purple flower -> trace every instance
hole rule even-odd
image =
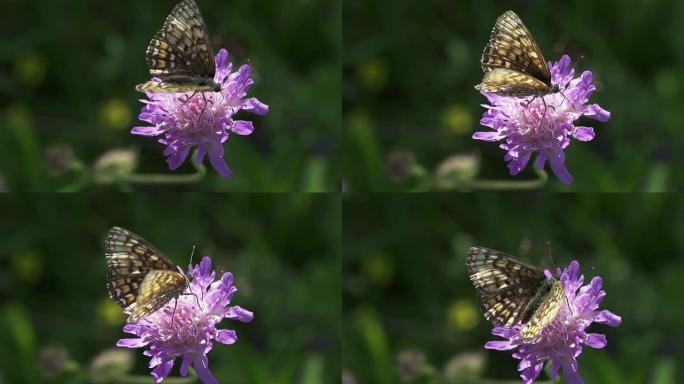
[[[565,165],[565,150],[570,144],[571,137],[581,141],[591,141],[595,135],[593,128],[585,126],[575,126],[574,122],[582,116],[605,122],[609,120],[611,114],[597,104],[587,104],[589,98],[596,88],[592,81],[592,72],[584,71],[579,78],[573,78],[575,72],[571,65],[569,56],[565,55],[556,63],[549,63],[552,84],[559,85],[560,92],[550,94],[532,99],[523,100],[519,98],[501,96],[489,93],[482,93],[492,105],[483,105],[487,110],[480,121],[482,125],[492,128],[496,132],[475,132],[472,139],[491,141],[506,140],[499,146],[508,152],[505,157],[511,175],[515,175],[524,169],[533,153],[538,152],[534,166],[539,170],[543,169],[548,159],[552,170],[562,183],[569,184],[574,180]]]
[[[504,341],[490,341],[485,344],[486,349],[506,350],[519,349],[512,354],[514,358],[521,360],[517,367],[525,384],[530,384],[538,377],[546,361],[551,360],[551,378],[555,380],[561,367],[568,382],[572,384],[580,384],[584,381],[580,378],[577,358],[582,352],[583,344],[593,348],[603,348],[608,344],[604,334],[587,333],[586,329],[594,322],[601,323],[615,327],[621,323],[621,317],[607,310],[596,310],[606,294],[602,289],[602,278],[594,277],[588,285],[582,286],[585,277],[579,274],[579,262],[573,260],[567,269],[557,270],[567,299],[567,305],[563,305],[554,321],[542,330],[540,337],[536,341],[524,343],[519,336],[523,325],[516,325],[511,328],[495,326],[491,334],[508,339]],[[546,274],[550,279],[551,273],[547,270]]]
[[[155,382],[161,382],[170,372],[176,358],[182,358],[180,374],[186,377],[191,364],[203,383],[219,383],[209,370],[207,354],[213,349],[213,340],[223,344],[233,344],[238,340],[235,330],[217,329],[216,325],[225,318],[246,322],[253,320],[253,313],[238,306],[228,306],[238,289],[233,285],[233,275],[225,272],[219,280],[214,281],[216,275],[212,268],[211,258],[205,256],[197,267],[189,266],[188,275],[192,280],[184,295],[179,296],[176,303],[172,300],[159,310],[134,322],[126,324],[123,330],[139,337],[119,339],[116,346],[132,348],[148,346],[143,354],[151,357],[149,365]]]
[[[193,92],[181,93],[158,93],[146,92],[148,100],[140,100],[145,104],[138,118],[153,125],[132,128],[132,134],[147,136],[161,136],[159,142],[167,146],[164,151],[170,169],[174,170],[184,163],[191,149],[197,145],[198,150],[194,159],[201,164],[208,153],[211,166],[223,177],[230,177],[233,173],[225,162],[223,143],[227,141],[231,132],[240,135],[250,135],[254,129],[252,121],[236,120],[232,117],[239,111],[243,110],[260,115],[265,115],[270,107],[255,98],[244,98],[254,81],[250,78],[251,67],[243,64],[236,72],[231,72],[233,64],[228,61],[228,51],[222,48],[216,56],[216,69],[214,81],[222,86],[222,91],[199,93],[186,102],[187,98],[191,96]]]

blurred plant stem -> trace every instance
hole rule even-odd
[[[538,169],[534,168],[535,172],[539,178],[531,180],[523,180],[519,181],[515,180],[498,180],[476,179],[469,182],[467,186],[473,189],[490,190],[529,190],[541,188],[548,182],[548,174],[542,169]]]
[[[410,170],[409,177],[418,180],[415,185],[410,191],[413,192],[425,192],[433,190],[477,190],[500,191],[527,190],[533,190],[542,188],[548,181],[548,174],[543,169],[539,170],[534,168],[537,178],[530,180],[504,180],[482,179],[461,179],[454,183],[448,188],[438,187],[440,183],[422,166],[418,164],[413,164]]]
[[[128,384],[149,384],[152,378],[148,375],[119,375],[111,378],[109,382],[113,383]],[[193,370],[190,370],[189,377],[168,377],[164,379],[164,383],[169,384],[178,384],[193,383],[197,381],[197,377],[195,375]]]
[[[197,150],[195,150],[192,156],[191,162],[196,171],[194,174],[180,175],[158,174],[151,174],[135,173],[124,176],[121,181],[122,183],[143,184],[151,185],[186,184],[198,183],[206,176],[206,167],[196,161]]]

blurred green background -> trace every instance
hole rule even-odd
[[[313,384],[331,383],[339,380],[341,355],[340,333],[340,203],[331,197],[310,195],[216,195],[182,194],[146,195],[106,194],[76,196],[38,195],[0,198],[0,230],[3,234],[0,252],[0,381],[7,383],[94,383],[90,372],[93,361],[101,352],[114,347],[119,338],[131,336],[121,331],[125,318],[120,308],[108,297],[105,282],[104,238],[111,226],[120,225],[146,238],[186,270],[192,248],[196,245],[195,262],[203,255],[211,255],[215,269],[233,272],[239,291],[231,303],[253,311],[255,316],[251,324],[224,320],[218,328],[236,329],[239,339],[236,344],[228,346],[216,343],[209,355],[210,368],[221,383],[277,384],[282,383]],[[142,382],[152,382],[142,349],[117,349],[133,352],[134,366],[131,373],[142,375]],[[65,351],[80,368],[58,362]],[[54,377],[48,378],[41,373],[47,364]],[[178,360],[170,377],[179,377]],[[57,374],[59,369],[76,370]],[[106,360],[119,360],[110,355]]]
[[[137,159],[137,173],[170,174],[162,152],[164,148],[156,139],[130,135],[130,129],[142,123],[137,119],[143,94],[135,91],[134,86],[149,79],[144,53],[150,40],[160,28],[177,0],[104,2],[83,0],[67,1],[12,0],[2,2],[0,25],[0,152],[1,189],[38,191],[100,189],[142,189],[141,185],[112,181],[110,164],[125,174]],[[242,64],[250,63],[255,83],[248,96],[258,98],[271,107],[266,117],[240,112],[236,118],[254,120],[255,132],[247,137],[232,135],[225,145],[225,158],[235,174],[230,180],[221,179],[209,166],[208,175],[199,182],[178,186],[179,190],[242,191],[321,191],[338,189],[339,178],[336,143],[341,125],[340,96],[341,1],[337,0],[260,0],[198,0],[215,50],[227,48],[235,68]],[[173,174],[192,174],[195,170],[188,162]],[[102,157],[114,148],[131,151],[123,155],[119,152]]]
[[[684,175],[676,171],[684,166],[684,113],[681,106],[684,95],[684,32],[684,2],[672,0],[634,1],[607,0],[598,2],[589,0],[551,1],[347,0],[343,7],[343,117],[345,164],[343,173],[347,190],[401,190],[470,189],[468,181],[474,179],[527,180],[537,177],[530,167],[515,178],[510,176],[503,159],[505,152],[495,143],[472,140],[472,133],[485,129],[479,123],[486,99],[472,87],[481,81],[480,57],[496,18],[508,9],[514,10],[534,35],[547,61],[558,61],[563,54],[570,55],[577,75],[586,69],[592,71],[597,89],[589,102],[600,104],[613,115],[607,124],[584,118],[576,124],[595,127],[596,138],[588,143],[573,142],[566,152],[567,164],[576,181],[570,186],[562,185],[553,175],[544,188],[551,190],[576,191],[682,191]]]
[[[586,383],[621,384],[671,384],[684,382],[684,338],[681,294],[684,288],[684,200],[677,195],[544,194],[536,193],[499,195],[435,194],[429,199],[419,196],[374,195],[349,197],[344,200],[343,236],[343,367],[349,382],[385,384],[399,382],[399,377],[414,378],[413,383],[518,383],[517,362],[509,352],[484,350],[485,342],[499,338],[490,334],[492,327],[480,314],[474,289],[465,272],[465,259],[469,246],[480,245],[510,253],[534,264],[550,266],[546,245],[548,240],[556,266],[566,267],[573,259],[578,260],[587,283],[594,275],[602,277],[606,296],[600,307],[622,316],[622,324],[616,328],[594,323],[589,331],[607,335],[608,345],[603,349],[585,348],[579,359],[579,369]],[[539,382],[548,382],[543,372]]]

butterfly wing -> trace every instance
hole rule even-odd
[[[480,302],[480,307],[486,319],[497,325],[509,327],[522,321],[529,303],[536,294],[539,286],[546,278],[542,270],[505,253],[483,247],[470,247],[466,262],[466,268],[470,278],[476,289]]]
[[[514,70],[501,68],[497,68],[485,73],[482,83],[475,86],[478,91],[498,94],[504,96],[514,96],[519,97],[523,96],[542,95],[549,93],[550,89],[547,84],[525,73]]]
[[[145,276],[140,285],[137,298],[135,304],[131,308],[131,312],[129,317],[129,321],[135,321],[142,317],[150,314],[162,307],[172,299],[178,297],[185,289],[188,285],[188,281],[187,277],[178,272],[167,270],[152,270]]]
[[[507,11],[498,18],[493,28],[490,39],[483,52],[481,60],[482,70],[486,72],[499,68],[504,68],[527,74],[546,84],[549,90],[551,86],[551,75],[547,64],[534,38],[518,16],[512,11]]]
[[[160,270],[177,271],[176,266],[165,256],[151,244],[139,236],[121,227],[113,227],[108,233],[105,242],[105,255],[107,270],[107,285],[110,297],[116,301],[124,310],[124,312],[129,313],[137,300],[139,290],[147,274],[154,270]]]
[[[213,79],[215,73],[214,56],[205,24],[198,7],[194,0],[183,0],[175,6],[167,18],[162,28],[151,41],[146,52],[146,59],[150,70],[150,74],[163,80],[169,76],[182,77],[192,77]]]
[[[566,301],[563,285],[558,279],[552,279],[547,281],[550,286],[549,291],[540,298],[540,303],[534,307],[534,311],[520,332],[520,336],[523,341],[528,342],[535,340],[540,335],[542,330],[553,321]]]

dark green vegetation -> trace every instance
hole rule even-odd
[[[3,75],[0,79],[0,172],[6,189],[35,191],[100,189],[114,183],[118,189],[139,189],[141,183],[110,175],[113,171],[98,161],[106,152],[119,148],[130,150],[137,159],[123,158],[120,171],[125,176],[133,170],[139,174],[171,174],[162,155],[163,146],[154,139],[130,135],[131,127],[143,125],[137,118],[144,95],[134,90],[136,84],[150,80],[144,57],[147,45],[177,1],[83,1],[51,2],[26,0],[4,2],[0,23],[0,65]],[[230,1],[198,0],[216,51],[226,47],[235,66],[250,63],[255,83],[248,96],[258,98],[270,106],[269,114],[262,117],[240,111],[236,118],[254,121],[255,133],[246,137],[232,135],[225,145],[225,157],[235,174],[231,180],[223,180],[207,165],[208,175],[191,183],[192,190],[269,191],[324,191],[338,188],[339,178],[335,157],[337,136],[340,129],[340,40],[341,22],[339,1],[306,1],[268,0],[264,1],[238,0]],[[172,174],[190,174],[196,172],[189,161]]]
[[[344,172],[349,190],[395,190],[474,189],[471,179],[520,180],[537,179],[530,166],[517,177],[510,177],[503,158],[505,153],[497,144],[472,140],[474,131],[489,130],[479,125],[486,99],[472,88],[481,81],[480,56],[497,17],[509,8],[518,13],[536,39],[547,61],[558,61],[563,54],[570,55],[577,74],[591,70],[598,89],[590,100],[613,113],[607,124],[584,118],[576,124],[595,127],[596,137],[591,143],[573,142],[566,152],[566,164],[576,180],[571,186],[564,186],[551,175],[547,189],[569,191],[680,191],[684,185],[681,169],[684,164],[684,114],[681,107],[684,96],[684,56],[682,52],[684,3],[672,0],[638,2],[573,0],[569,2],[531,1],[430,1],[351,0],[344,3],[343,56],[344,79],[343,108],[345,161]],[[435,176],[441,164],[453,155],[461,156],[449,164],[456,174]],[[476,189],[500,188],[489,184]],[[541,188],[535,183],[527,188]]]
[[[221,383],[277,384],[282,383],[321,384],[339,381],[341,359],[340,328],[340,264],[338,255],[340,227],[339,202],[327,197],[301,196],[189,195],[134,197],[120,194],[93,196],[34,196],[30,199],[3,197],[0,201],[2,241],[0,247],[0,374],[5,383],[91,383],[96,381],[89,367],[97,354],[114,347],[117,340],[128,335],[122,332],[125,317],[118,306],[108,297],[105,282],[104,236],[113,225],[124,226],[146,238],[186,270],[192,248],[196,246],[195,263],[204,255],[212,256],[215,270],[232,271],[239,291],[231,303],[254,311],[254,321],[246,324],[224,319],[218,328],[235,329],[239,339],[235,345],[215,344],[209,355],[210,368]],[[65,365],[49,358],[57,367],[68,371],[49,379],[44,377],[38,363],[38,355],[49,352],[50,345],[66,350],[70,357]],[[142,350],[118,349],[131,352],[134,365],[130,374],[142,376],[134,382],[151,382],[147,365],[149,358],[142,356]],[[178,376],[179,360],[168,380]],[[132,382],[118,376],[107,382]],[[181,382],[200,382],[191,378]]]
[[[379,195],[346,199],[344,203],[343,239],[344,281],[343,288],[344,368],[354,375],[359,383],[387,384],[398,382],[398,369],[418,378],[414,383],[519,383],[517,364],[509,352],[484,350],[485,342],[498,339],[490,334],[492,327],[479,312],[475,290],[465,272],[465,259],[469,246],[479,245],[502,250],[537,265],[551,266],[545,243],[551,242],[551,252],[556,265],[564,267],[578,259],[586,283],[594,276],[601,276],[606,296],[600,307],[622,316],[622,325],[616,328],[594,323],[588,331],[607,335],[608,345],[603,349],[585,348],[579,359],[580,372],[587,383],[678,383],[684,380],[682,371],[674,368],[684,365],[681,297],[684,266],[682,259],[684,222],[684,200],[674,195],[557,195],[521,194],[500,196],[436,195],[431,197]],[[547,378],[543,372],[540,383]]]

